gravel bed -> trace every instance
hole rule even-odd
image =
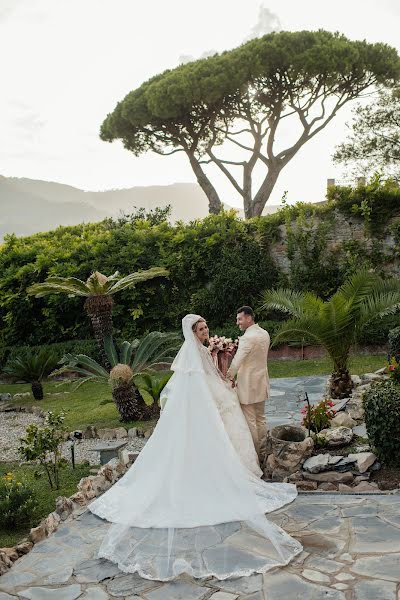
[[[119,441],[119,442],[126,441],[126,439],[114,440],[84,439],[86,440],[79,440],[75,442],[75,462],[78,464],[87,461],[92,465],[100,465],[99,452],[91,451],[92,448],[100,443],[105,443],[108,441],[112,442]],[[141,438],[126,438],[129,440],[127,445],[123,448],[132,451],[140,451],[148,440]],[[71,461],[71,442],[67,442],[62,445],[62,456]]]
[[[32,423],[39,424],[43,422],[42,418],[30,413],[16,412],[9,412],[5,413],[0,413],[0,462],[17,462],[21,460],[17,450],[20,444],[19,438],[25,435],[27,426]],[[98,444],[107,441],[96,439],[86,439],[75,441],[75,461],[77,464],[87,461],[93,465],[99,465],[99,453],[89,450]],[[129,441],[125,448],[131,451],[141,451],[147,440],[144,438],[125,438]],[[61,448],[62,454],[69,462],[71,459],[71,442],[64,442]]]
[[[0,462],[12,462],[21,460],[17,450],[20,444],[19,438],[25,435],[27,426],[32,423],[42,423],[43,419],[33,414],[20,412],[16,413],[12,412],[0,413]]]

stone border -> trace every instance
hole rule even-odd
[[[16,560],[30,551],[36,543],[41,541],[53,533],[61,523],[69,518],[74,518],[86,510],[87,504],[96,497],[99,496],[111,487],[128,469],[135,461],[140,452],[136,451],[132,452],[127,450],[120,450],[119,459],[114,458],[100,468],[97,474],[82,478],[78,484],[78,491],[68,498],[61,496],[57,497],[55,510],[42,520],[38,526],[31,529],[28,537],[14,547],[6,548],[0,548],[0,576],[7,572]]]

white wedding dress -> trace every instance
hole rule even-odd
[[[199,315],[187,315],[182,321],[185,341],[171,367],[174,373],[164,390],[162,400],[163,410],[154,432],[129,471],[109,490],[89,505],[91,512],[112,523],[100,546],[99,555],[116,563],[122,571],[139,573],[144,578],[167,581],[185,573],[200,578],[211,576],[221,579],[259,573],[286,564],[302,550],[302,545],[265,517],[265,513],[274,511],[295,499],[297,492],[293,484],[262,482],[254,449],[247,443],[251,436],[241,424],[244,420],[235,394],[219,376],[206,350],[198,341],[192,330],[192,325],[200,319]],[[243,443],[234,439],[236,432]],[[236,414],[239,424],[233,423]]]

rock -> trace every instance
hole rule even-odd
[[[350,459],[354,459],[356,463],[356,466],[359,472],[362,473],[366,472],[376,461],[376,455],[371,452],[360,452],[355,454],[349,454],[348,457]]]
[[[57,512],[53,512],[48,515],[44,521],[44,525],[46,529],[46,534],[47,536],[54,532],[58,527],[59,524],[61,520],[60,516]]]
[[[351,375],[351,378],[355,387],[359,386],[362,382],[361,377],[359,375],[355,374],[356,375]]]
[[[302,576],[307,579],[315,582],[322,583],[330,583],[330,577],[326,575],[314,570],[309,569],[305,569],[302,573]]]
[[[317,473],[327,469],[329,461],[329,454],[320,454],[316,456],[312,456],[305,461],[302,468],[310,473]]]
[[[1,393],[0,396],[0,401],[4,401],[7,402],[11,401],[12,397],[10,393]]]
[[[87,500],[93,499],[101,494],[105,491],[111,486],[111,482],[102,475],[92,475],[81,479],[77,487],[85,496]]]
[[[352,488],[352,491],[357,492],[363,492],[361,493],[368,492],[377,492],[379,489],[377,484],[373,482],[369,482],[363,481],[365,482],[361,482],[357,485]]]
[[[368,434],[366,428],[366,424],[364,423],[360,423],[362,424],[355,426],[357,427],[353,427],[353,433],[358,436],[364,438],[368,438]]]
[[[376,471],[380,470],[382,466],[380,462],[376,461],[372,466],[370,470],[372,471]]]
[[[55,512],[60,515],[61,520],[65,520],[73,511],[74,506],[72,500],[66,497],[65,497],[60,496],[56,498],[56,507]]]
[[[43,522],[38,526],[36,527],[31,529],[29,534],[31,541],[35,544],[41,541],[46,538],[47,535],[45,523]]]
[[[85,494],[80,491],[78,492],[77,492],[71,496],[70,497],[71,501],[78,505],[79,506],[85,506],[87,503],[87,499],[85,495]]]
[[[299,481],[295,483],[298,490],[307,491],[311,491],[316,490],[318,485],[316,481]]]
[[[82,593],[80,585],[76,584],[72,585],[64,586],[62,588],[32,587],[19,592],[19,596],[32,600],[76,600]]]
[[[30,551],[33,547],[33,543],[29,541],[24,541],[17,545],[16,546],[15,548],[19,556],[21,556],[26,554],[30,552]]]
[[[346,457],[341,457],[340,461],[335,465],[335,470],[342,472],[348,471],[353,469],[356,461],[357,460],[348,456]]]
[[[19,555],[14,547],[6,547],[4,548],[0,548],[0,553],[2,553],[6,554],[9,559],[13,562],[17,560],[19,557]]]
[[[376,371],[375,370],[375,374],[379,375],[383,375],[386,374],[386,367],[383,367],[381,368]]]
[[[288,478],[288,482],[293,483],[298,481],[302,481],[304,479],[302,471],[299,470],[294,473],[290,474]]]
[[[122,439],[126,437],[127,437],[127,430],[123,427],[118,427],[120,428],[115,428],[114,433],[114,438],[117,439]]]
[[[337,491],[338,489],[338,488],[334,483],[330,482],[323,482],[318,485],[318,490],[321,491]]]
[[[352,428],[356,425],[356,421],[353,420],[350,416],[350,415],[345,412],[341,412],[337,414],[336,414],[334,418],[332,419],[330,423],[330,427],[333,428],[343,427]]]
[[[109,428],[102,428],[97,430],[97,434],[100,439],[114,439],[115,431],[115,429]]]
[[[360,483],[365,481],[369,481],[370,477],[370,473],[368,471],[366,474],[354,476],[354,485],[358,485]]]
[[[9,558],[5,552],[0,551],[0,575],[2,575],[8,571],[11,567],[13,563],[11,559]]]
[[[341,426],[333,429],[326,429],[320,432],[320,436],[324,437],[327,442],[327,447],[334,447],[346,445],[350,443],[353,437],[352,429],[347,427]]]
[[[338,491],[341,492],[353,492],[353,488],[351,486],[341,483],[339,483],[338,487]]]
[[[97,437],[97,431],[96,427],[92,425],[88,425],[84,431],[83,432],[83,439],[96,439]]]
[[[152,427],[150,428],[146,430],[145,430],[144,434],[144,438],[149,439],[152,434],[154,430],[154,427]]]
[[[350,399],[351,398],[344,398],[342,399],[336,400],[336,402],[333,398],[332,401],[334,403],[334,407],[333,405],[332,410],[336,413],[343,410],[346,406]]]
[[[304,478],[308,480],[320,482],[341,483],[349,483],[353,481],[353,475],[348,472],[342,473],[334,471],[325,471],[327,472],[317,473],[316,474],[304,472]]]
[[[361,378],[363,382],[368,381],[377,381],[381,380],[381,376],[376,373],[366,373],[362,375]]]
[[[128,436],[129,438],[133,438],[137,437],[137,428],[131,428],[129,429],[128,430]]]
[[[87,500],[90,500],[96,497],[96,494],[94,490],[92,485],[91,476],[89,476],[81,479],[78,484],[78,490],[84,495]]]

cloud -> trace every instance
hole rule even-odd
[[[252,39],[260,37],[274,31],[278,31],[282,29],[281,23],[279,17],[274,13],[267,7],[262,4],[259,9],[258,19],[255,25],[251,30],[250,34],[246,37],[244,41],[248,41]]]
[[[191,55],[181,54],[178,59],[179,63],[180,64],[184,64],[200,59],[207,58],[216,54],[218,52],[215,50],[209,50],[204,52],[197,58]]]

